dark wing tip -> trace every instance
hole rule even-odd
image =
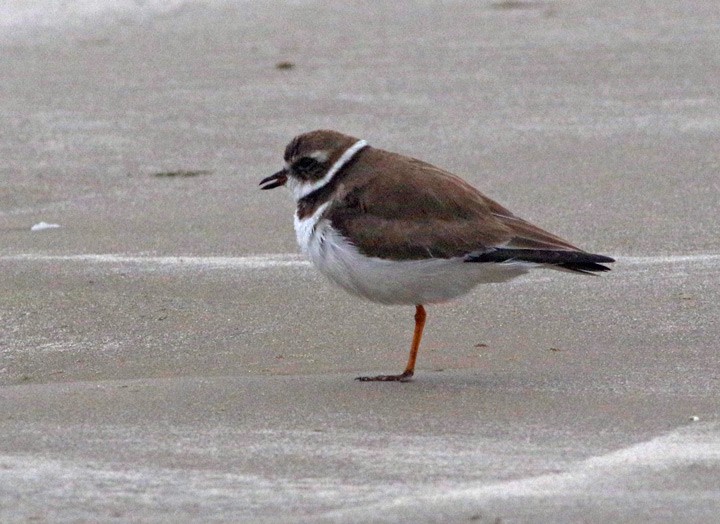
[[[581,251],[526,249],[497,248],[490,251],[469,255],[464,262],[483,263],[491,262],[498,263],[516,261],[544,264],[582,273],[589,273],[610,271],[611,269],[601,264],[615,262],[613,258]]]
[[[597,263],[590,262],[585,263],[575,263],[557,264],[557,266],[567,270],[582,273],[589,274],[597,272],[606,272],[612,270],[608,267]]]
[[[614,263],[615,259],[612,258],[607,256],[601,255],[593,254],[590,256],[594,257],[594,261],[596,262],[603,263]]]

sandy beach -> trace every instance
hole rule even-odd
[[[714,522],[720,510],[720,251],[717,214],[720,207],[720,9],[711,3],[541,2],[399,2],[375,4],[320,2],[58,2],[49,0],[21,6],[0,1],[0,276],[0,521],[5,522],[674,522]],[[357,375],[402,371],[411,334],[413,307],[388,307],[361,301],[331,286],[298,254],[292,225],[293,203],[286,191],[260,192],[258,181],[282,167],[282,151],[293,135],[316,128],[335,129],[451,170],[521,216],[585,248],[617,258],[612,272],[595,278],[541,270],[507,284],[482,286],[461,301],[430,308],[413,383],[357,383]]]

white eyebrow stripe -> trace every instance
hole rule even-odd
[[[296,201],[301,199],[313,192],[321,188],[331,181],[334,176],[362,149],[369,144],[364,140],[359,140],[346,150],[336,162],[331,167],[328,171],[325,176],[311,184],[302,184],[295,188],[294,195]]]
[[[318,150],[313,152],[309,155],[309,156],[314,159],[321,163],[327,161],[329,157],[328,152],[323,150]]]

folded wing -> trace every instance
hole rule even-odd
[[[334,228],[353,243],[361,253],[369,256],[392,260],[409,260],[464,257],[468,263],[496,263],[519,261],[542,264],[579,272],[608,271],[601,263],[613,262],[611,258],[584,252],[560,238],[515,216],[507,209],[482,194],[458,177],[429,164],[397,155],[394,162],[396,176],[390,176],[378,169],[341,188],[334,203],[325,213]],[[405,162],[404,169],[397,170],[399,163]]]

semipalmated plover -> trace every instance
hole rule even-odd
[[[284,154],[285,168],[259,182],[262,190],[288,185],[297,204],[294,225],[299,246],[318,269],[333,282],[349,292],[379,303],[416,305],[415,329],[407,365],[402,374],[357,378],[363,381],[408,381],[412,376],[426,317],[423,305],[447,301],[465,294],[479,284],[505,282],[538,267],[588,274],[610,270],[603,263],[613,262],[613,258],[586,252],[518,217],[455,175],[422,161],[369,146],[365,141],[330,130],[317,130],[297,136],[287,146]]]

